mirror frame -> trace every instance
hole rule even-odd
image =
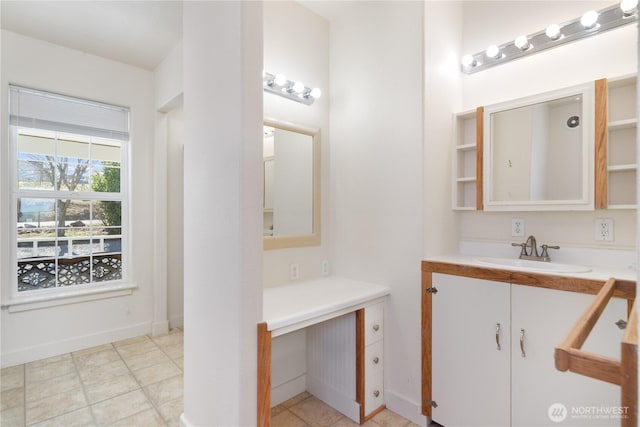
[[[496,104],[485,107],[483,119],[484,124],[483,145],[483,179],[484,211],[561,211],[594,210],[595,170],[595,119],[594,82],[587,83]],[[491,115],[505,110],[517,108],[545,102],[560,98],[568,97],[574,95],[582,95],[582,124],[583,132],[582,139],[583,143],[582,162],[582,194],[580,198],[568,200],[556,200],[498,201],[492,200],[493,192],[492,184],[493,180],[492,155],[493,146],[492,141],[492,128]]]
[[[301,125],[270,118],[264,118],[263,125],[311,136],[313,145],[313,189],[312,230],[311,234],[279,236],[263,236],[263,250],[291,248],[309,246],[319,246],[321,242],[321,165],[321,138],[320,129]],[[264,195],[264,184],[263,186],[263,197]]]

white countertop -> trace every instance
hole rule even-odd
[[[571,273],[547,272],[539,270],[530,270],[538,274],[545,274],[557,276],[572,277],[605,281],[612,277],[619,279],[637,281],[637,271],[629,268],[609,268],[594,266],[593,267],[586,264],[579,264],[591,267],[591,272]],[[512,271],[527,271],[521,268],[513,268],[506,266],[490,265],[478,261],[479,258],[484,258],[487,256],[479,255],[475,256],[469,255],[452,254],[448,255],[438,256],[425,259],[427,261],[439,262],[471,266],[485,268],[489,268]]]
[[[263,296],[263,321],[267,323],[267,330],[272,331],[279,331],[278,335],[308,326],[358,309],[389,294],[390,287],[332,276],[319,279],[301,282],[265,289]]]

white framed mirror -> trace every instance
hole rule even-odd
[[[321,240],[320,231],[320,130],[318,129],[273,119],[264,119],[263,153],[263,169],[264,177],[263,200],[263,237],[265,250],[319,245]]]
[[[483,167],[484,195],[484,209],[488,211],[567,210],[594,210],[594,89],[593,82],[529,97],[485,107],[484,116],[484,163]]]

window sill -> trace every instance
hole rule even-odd
[[[7,300],[2,302],[2,308],[7,310],[11,313],[38,309],[97,300],[129,295],[137,288],[137,284],[129,282],[122,282],[100,287],[61,291],[44,295],[37,295],[21,296]]]

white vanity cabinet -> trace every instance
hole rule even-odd
[[[616,408],[620,406],[620,387],[554,368],[554,350],[593,299],[593,295],[444,274],[432,273],[432,287],[438,290],[432,296],[432,380],[433,420],[445,426],[548,426],[557,425],[549,416],[549,408],[558,402],[567,408],[568,416],[561,424],[571,426],[588,426],[619,425],[619,419],[587,416],[581,417],[571,415],[572,410],[585,412],[593,408]],[[614,323],[620,319],[626,319],[626,300],[616,299],[607,308],[582,349],[599,354],[618,358],[623,332]]]
[[[366,419],[372,414],[376,412],[384,406],[383,359],[383,341],[384,319],[383,303],[379,303],[364,308],[364,314],[364,418]]]

